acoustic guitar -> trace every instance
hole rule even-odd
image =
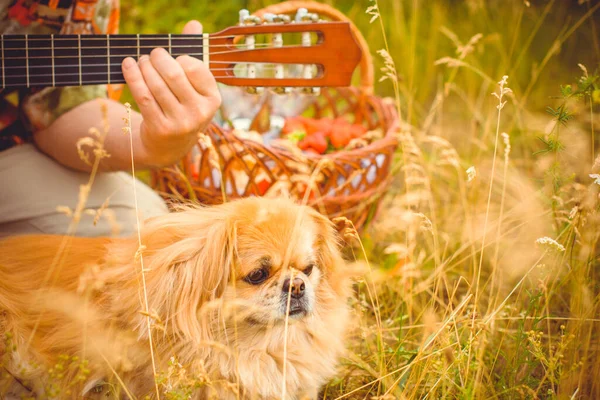
[[[323,22],[314,14],[310,14],[304,9],[299,9],[294,19],[284,15],[266,15],[262,18],[249,15],[247,10],[240,11],[240,24],[225,29],[217,33],[196,35],[171,34],[65,35],[2,35],[0,39],[1,70],[0,87],[4,89],[32,87],[54,87],[125,83],[120,65],[125,57],[138,59],[158,47],[165,48],[172,56],[187,55],[200,59],[208,65],[217,81],[227,85],[248,87],[250,91],[258,92],[267,87],[279,93],[286,93],[295,88],[314,93],[321,87],[350,85],[353,72],[361,58],[362,54],[347,22]]]

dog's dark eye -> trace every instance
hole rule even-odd
[[[305,275],[310,276],[314,267],[314,264],[309,264],[303,271]]]
[[[251,284],[256,285],[257,285],[263,282],[267,279],[269,274],[267,269],[263,268],[261,268],[253,271],[244,278],[245,281]]]

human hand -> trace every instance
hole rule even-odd
[[[142,147],[149,164],[160,166],[165,166],[176,162],[183,157],[197,141],[198,136],[208,125],[221,104],[221,99],[216,82],[207,65],[195,58],[186,55],[173,58],[164,48],[152,49],[150,56],[142,56],[137,64],[133,58],[126,58],[122,64],[123,75],[143,117],[139,130]],[[202,34],[202,25],[197,21],[189,21],[183,29],[183,34]]]

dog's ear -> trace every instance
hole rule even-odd
[[[230,275],[231,263],[230,251],[231,247],[229,214],[226,207],[210,207],[188,209],[156,218],[148,222],[142,229],[143,255],[144,267],[147,271],[146,276],[147,293],[150,312],[157,312],[167,330],[177,335],[197,340],[210,335],[207,324],[199,320],[199,309],[207,303],[220,298],[226,287]]]
[[[337,230],[331,220],[322,214],[311,208],[309,212],[310,217],[316,222],[317,228],[317,246],[319,257],[319,262],[325,270],[334,271],[341,267],[344,262],[340,251],[343,245],[343,243]]]
[[[340,298],[348,298],[351,294],[351,282],[355,274],[349,269],[347,264],[342,255],[341,250],[345,243],[341,238],[335,224],[327,217],[313,209],[310,209],[309,214],[317,224],[317,239],[316,246],[318,257],[318,263],[322,268],[326,279],[331,288]]]

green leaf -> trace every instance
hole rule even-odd
[[[297,144],[306,137],[306,132],[301,130],[297,130],[292,132],[287,135],[287,139],[291,141],[292,143]]]

